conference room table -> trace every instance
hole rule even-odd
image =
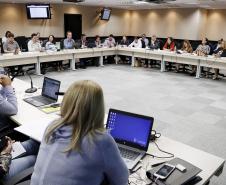
[[[180,54],[173,52],[162,50],[153,50],[142,48],[134,48],[130,47],[116,46],[117,47],[107,48],[106,47],[100,48],[95,48],[73,49],[66,49],[54,52],[50,51],[40,52],[22,52],[17,55],[11,54],[13,53],[8,54],[4,54],[0,55],[0,67],[4,67],[22,65],[26,65],[35,64],[36,74],[39,75],[41,74],[41,64],[47,62],[51,62],[63,60],[70,60],[70,69],[75,71],[75,66],[76,60],[79,60],[80,58],[99,57],[99,65],[104,67],[103,63],[104,57],[107,56],[116,55],[116,64],[118,60],[120,55],[128,56],[132,57],[132,62],[131,66],[134,67],[135,65],[135,58],[140,58],[161,61],[161,73],[166,71],[165,67],[167,62],[171,62],[181,64],[186,64],[196,66],[196,78],[200,78],[201,71],[201,67],[205,67],[221,69],[226,69],[226,58],[217,58],[213,56],[199,56],[192,54],[188,54],[186,53]]]
[[[103,67],[103,60],[104,56],[115,55],[116,53],[116,49],[114,48],[86,48],[84,49],[66,49],[58,51],[53,51],[33,52],[21,52],[18,54],[9,53],[0,55],[0,67],[7,67],[12,66],[27,65],[34,64],[35,66],[35,70],[37,75],[41,75],[41,65],[42,63],[59,61],[65,60],[69,60],[70,62],[70,66],[71,70],[75,70],[75,65],[76,59],[94,57],[99,57],[99,65]]]
[[[45,130],[49,124],[59,117],[59,112],[48,114],[44,113],[39,109],[23,101],[24,98],[36,95],[40,95],[41,89],[38,89],[37,93],[31,94],[26,94],[25,90],[30,87],[30,84],[18,79],[14,79],[13,83],[16,93],[18,101],[18,114],[13,116],[10,118],[20,126],[14,129],[40,142],[42,140]],[[189,162],[203,170],[199,175],[202,179],[197,185],[203,185],[207,183],[214,176],[220,176],[223,170],[225,160],[221,158],[200,150],[187,145],[164,136],[161,136],[161,138],[157,139],[156,142],[161,149],[174,154],[175,157],[178,157]],[[130,175],[129,181],[134,183],[138,185],[143,183],[138,182],[138,179],[144,179],[146,182],[146,171],[150,169],[150,165],[153,164],[164,161],[168,160],[170,159],[159,159],[151,157],[147,155],[138,165],[143,166],[135,173]],[[155,143],[150,142],[147,154],[158,156],[167,156],[160,152],[154,144]],[[106,124],[107,115],[105,117],[105,122]],[[59,100],[60,103],[62,101],[62,97]]]
[[[221,69],[226,69],[226,58],[218,58],[210,55],[206,56],[198,56],[195,54],[184,53],[180,54],[174,51],[157,50],[153,50],[141,48],[135,48],[119,46],[117,48],[117,55],[131,56],[132,58],[132,64],[131,64],[134,68],[135,64],[135,57],[140,58],[161,61],[161,72],[165,72],[166,71],[165,66],[166,66],[166,62],[171,62],[181,64],[186,64],[196,66],[196,78],[200,78],[201,72],[201,67],[205,67]]]

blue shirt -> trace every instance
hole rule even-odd
[[[18,109],[17,104],[17,99],[15,95],[15,92],[12,86],[5,86],[7,87],[2,87],[0,90],[0,115],[5,116],[9,116],[17,114]]]
[[[75,41],[72,39],[66,39],[68,38],[64,39],[64,49],[74,49],[75,47]]]
[[[90,141],[88,137],[84,137],[81,144],[81,152],[74,151],[68,152],[64,152],[69,145],[72,135],[72,126],[63,126],[54,133],[51,140],[51,144],[47,144],[44,140],[42,141],[37,159],[31,181],[31,185],[100,185],[106,175],[110,185],[128,185],[128,170],[123,160],[120,155],[118,148],[113,138],[109,134],[105,133],[100,134],[96,134],[92,143]]]
[[[8,117],[13,115],[17,114],[18,109],[17,105],[17,101],[14,90],[12,87],[13,86],[5,86],[7,87],[2,87],[0,90],[0,129],[2,129],[8,126],[9,126],[9,124]]]

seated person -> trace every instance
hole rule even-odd
[[[202,42],[197,48],[194,52],[196,55],[201,56],[208,56],[210,52],[211,49],[209,45],[208,46],[208,42],[209,42],[207,38],[203,38],[202,41]],[[210,68],[207,68],[207,71],[205,73],[206,77],[210,76],[208,75]],[[192,74],[196,73],[195,72],[195,68],[192,69]],[[202,68],[203,70],[203,67]]]
[[[119,44],[120,45],[123,47],[128,47],[129,46],[129,42],[126,36],[124,35],[122,39]],[[120,56],[120,61],[118,62],[124,62],[122,63],[129,61],[130,64],[131,58],[132,57],[123,56],[125,55],[120,55],[119,58]]]
[[[140,48],[142,48],[142,43],[140,39],[137,38],[139,37],[134,37],[134,41],[129,45],[129,47]],[[137,58],[138,64],[137,65],[135,63],[135,66],[137,66],[140,64],[138,63],[141,63],[141,58]]]
[[[114,140],[104,129],[104,119],[105,113],[103,92],[101,87],[97,83],[87,80],[74,82],[67,91],[64,97],[61,108],[61,118],[50,124],[46,131],[42,141],[32,177],[31,182],[32,185],[61,185],[65,184],[94,185],[100,185],[106,176],[109,185],[128,185],[128,170],[122,158],[121,158],[119,150]]]
[[[81,39],[77,41],[78,47],[79,48],[87,48],[88,46],[88,42],[86,36],[86,34],[82,34],[81,37]]]
[[[40,43],[42,46],[43,42],[40,38],[41,37],[40,32],[35,33],[37,34],[37,39]]]
[[[41,51],[42,49],[41,45],[39,41],[36,33],[34,33],[31,35],[31,39],[28,43],[28,51],[31,52],[37,51]]]
[[[218,42],[214,50],[213,51],[213,55],[216,56],[220,56],[224,49],[224,41],[222,40],[218,40]]]
[[[221,42],[224,42],[224,39],[222,38],[219,40],[218,41],[214,46],[213,44],[213,53],[214,55],[214,51],[217,50],[220,45]]]
[[[12,177],[18,173],[34,165],[36,156],[33,155],[37,155],[39,145],[34,141],[32,140],[27,141],[22,143],[26,151],[24,155],[19,158],[15,159],[12,160],[12,154],[11,156],[12,149],[12,145],[14,142],[9,137],[5,137],[6,139],[6,145],[0,152],[0,179],[4,179],[6,180]],[[8,122],[4,122],[9,120],[4,118],[17,114],[18,109],[17,105],[17,101],[13,87],[11,85],[11,79],[7,76],[1,75],[0,78],[0,83],[2,87],[0,91],[0,125],[0,129],[5,128],[5,126],[10,123]],[[5,135],[1,134],[1,138]],[[2,139],[1,139],[1,143],[4,140]]]
[[[45,45],[45,47],[46,51],[50,51],[55,52],[57,51],[57,48],[54,35],[49,35],[48,40]],[[62,61],[58,61],[56,62],[57,68],[58,71],[62,71],[63,69]],[[52,62],[48,63],[50,65],[53,63],[50,63]],[[41,64],[44,65],[46,65],[46,63]]]
[[[116,42],[114,38],[113,34],[110,34],[108,38],[105,39],[104,46],[108,48],[111,48],[116,46]],[[113,58],[116,56],[108,56],[107,59],[108,63],[115,63],[115,59]]]
[[[198,55],[199,56],[207,56],[210,52],[210,46],[208,44],[208,39],[206,38],[204,38],[203,37],[202,42],[197,48],[194,53]]]
[[[156,50],[160,49],[160,43],[156,36],[157,35],[153,35],[151,38],[151,41],[149,47],[151,50]],[[150,64],[149,67],[151,67],[151,65],[155,62],[157,61],[153,60],[150,60]],[[145,67],[148,67],[148,60],[145,60]]]
[[[5,35],[2,39],[2,44],[3,44],[8,40],[8,36],[11,32],[10,31],[6,31]]]
[[[66,35],[67,35],[67,36],[66,40],[65,38],[63,43],[64,49],[74,49],[75,47],[75,42],[73,38],[72,37],[72,32],[70,31],[68,31]]]
[[[0,84],[2,87],[0,90],[0,128],[1,136],[2,136],[6,130],[13,129],[13,126],[10,124],[9,117],[10,116],[17,114],[18,109],[17,104],[17,100],[14,89],[13,88],[11,85],[11,80],[8,76],[2,75],[0,75]]]
[[[57,51],[57,48],[54,35],[50,35],[48,38],[48,40],[45,45],[45,49],[48,51]]]
[[[168,37],[166,43],[164,45],[163,50],[173,52],[171,51],[175,51],[175,43],[172,37]],[[169,60],[168,65],[168,69],[171,70],[172,68],[172,64]]]
[[[225,49],[224,51],[225,45],[223,40],[219,40],[217,45],[213,52],[215,54],[212,54],[216,57],[224,57],[225,53]],[[219,69],[215,68],[214,68],[214,73],[215,73],[213,77],[213,81],[214,80],[218,79],[219,73]]]
[[[18,44],[14,39],[14,35],[13,33],[9,33],[8,36],[8,37],[7,41],[3,44],[3,48],[5,53],[11,53],[18,54],[20,50],[20,48]]]
[[[128,47],[127,46],[129,45],[129,41],[128,41],[126,36],[124,35],[122,39],[119,44],[119,45],[124,46]]]
[[[117,46],[116,45],[116,43],[113,35],[111,33],[108,38],[105,39],[104,46],[109,48]]]
[[[141,38],[138,40],[140,40],[142,44],[142,48],[147,48],[149,43],[149,41],[146,37],[146,34],[142,34]]]
[[[174,51],[175,49],[175,43],[172,37],[168,37],[166,42],[163,48],[163,50],[170,51]]]
[[[13,177],[19,173],[33,166],[34,166],[38,152],[39,148],[39,143],[31,139],[21,143],[24,148],[26,152],[18,158],[12,159],[12,146],[15,141],[11,140],[11,138],[7,137],[5,137],[7,141],[5,148],[1,151],[0,156],[0,179],[3,179],[3,181],[6,181]]]
[[[190,40],[184,40],[183,45],[181,49],[182,53],[193,53],[193,50],[191,45],[189,41]]]
[[[181,50],[179,50],[179,52],[184,53],[193,53],[193,50],[191,45],[189,41],[190,40],[184,40]],[[176,72],[179,72],[179,69],[182,64],[176,64]]]
[[[139,37],[134,37],[134,41],[129,45],[129,47],[140,48],[142,48],[142,43],[140,39],[137,38]]]
[[[96,35],[95,38],[94,42],[94,46],[97,48],[101,48],[102,46],[101,40],[99,35]],[[99,65],[99,59],[101,58],[97,57],[94,57],[92,61],[93,62],[93,66],[94,64],[97,68]]]
[[[160,49],[160,43],[156,36],[157,35],[153,35],[151,38],[151,41],[149,46],[151,50],[152,49],[155,50]]]
[[[95,47],[99,48],[103,47],[102,46],[101,40],[99,35],[96,35],[95,40]]]
[[[81,37],[81,39],[76,42],[77,49],[78,48],[79,48],[83,49],[88,47],[88,42],[86,38],[86,34],[82,34]],[[80,64],[80,68],[81,68],[85,69],[87,66],[87,61],[91,58],[80,58],[79,60]]]
[[[66,36],[66,37],[63,41],[63,49],[75,49],[76,45],[76,44],[73,38],[72,37],[72,32],[71,31],[67,31]],[[77,64],[75,64],[75,68],[77,68]],[[63,66],[60,64],[59,64],[59,65]]]

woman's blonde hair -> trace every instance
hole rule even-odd
[[[48,127],[45,135],[45,139],[47,143],[49,142],[51,137],[56,130],[57,129],[65,125],[72,125],[72,136],[71,141],[66,151],[80,150],[80,145],[84,136],[87,136],[92,139],[96,133],[100,133],[104,132],[104,117],[105,113],[103,92],[101,87],[96,83],[92,81],[88,80],[79,81],[72,84],[67,91],[64,96],[61,107],[61,118],[57,120],[52,124]]]

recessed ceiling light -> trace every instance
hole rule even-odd
[[[139,4],[137,5],[142,4],[148,4],[148,2],[144,1],[135,1],[134,4]]]

